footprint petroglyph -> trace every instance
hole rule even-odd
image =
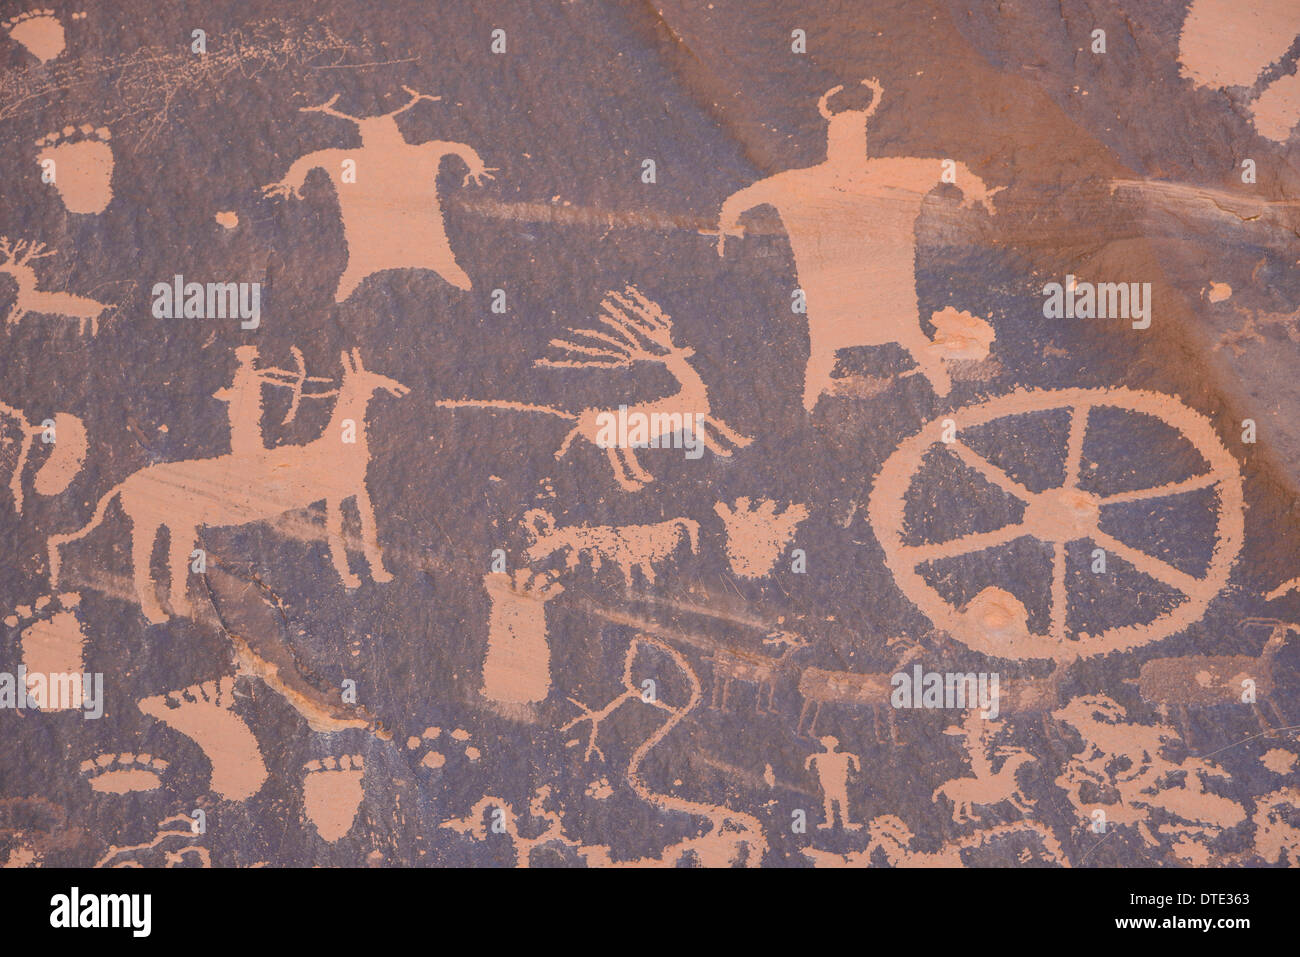
[[[155,791],[160,788],[163,776],[169,767],[169,763],[148,753],[105,753],[81,762],[80,770],[92,789],[99,793],[120,794]]]
[[[28,674],[28,694],[41,710],[75,709],[82,706],[83,697],[91,691],[82,685],[85,678],[84,648],[87,640],[77,609],[81,599],[79,594],[70,592],[52,596],[43,596],[35,602],[34,607],[19,606],[3,620],[7,626],[21,628],[20,639],[22,662]],[[53,700],[48,683],[57,675],[68,676],[72,683],[72,695]],[[44,676],[39,687],[34,676]]]
[[[258,793],[268,776],[260,746],[249,727],[233,709],[235,702],[235,677],[227,676],[164,694],[143,698],[138,702],[139,710],[194,741],[211,763],[210,789],[220,797],[232,801],[244,801]]]
[[[43,64],[60,56],[65,50],[66,39],[64,26],[52,9],[45,8],[20,12],[0,23],[0,28]]]
[[[42,137],[35,142],[37,148],[36,161],[42,181],[52,185],[69,212],[80,214],[98,214],[105,211],[113,199],[113,178],[115,159],[111,143],[112,133],[106,126],[83,123],[65,126]]]
[[[303,792],[304,807],[308,818],[325,841],[333,843],[342,838],[350,830],[364,797],[364,760],[362,755],[344,755],[311,760],[304,765]]]

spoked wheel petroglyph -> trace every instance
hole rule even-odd
[[[1243,541],[1243,501],[1239,467],[1206,418],[1172,397],[1155,392],[1119,389],[1023,390],[942,416],[902,443],[884,464],[874,484],[869,505],[870,522],[899,588],[932,622],[969,647],[995,657],[1011,659],[1052,659],[1059,663],[1131,648],[1167,637],[1199,619],[1226,581]],[[1113,409],[1159,420],[1192,446],[1209,467],[1186,477],[1142,488],[1107,491],[1083,486],[1084,446],[1096,410]],[[905,517],[909,491],[930,454],[948,454],[1023,506],[1022,518],[994,530],[973,532],[934,542],[914,543]],[[959,609],[942,596],[920,570],[933,561],[961,558],[1009,544],[1027,536],[1051,546],[1048,633],[1031,633],[1021,600],[998,588],[987,588]],[[1173,592],[1173,604],[1154,618],[1105,627],[1092,634],[1066,626],[1074,600],[1068,572],[1067,544],[1086,540],[1129,567],[1113,570],[1114,575],[1141,573]],[[1110,507],[1139,501],[1157,504],[1198,490],[1212,490],[1213,549],[1205,570],[1193,574],[1102,529]],[[1063,482],[1034,492],[962,440],[962,430],[1032,413],[1068,414]],[[954,494],[931,488],[932,501],[941,505]],[[1061,450],[1033,449],[1031,454],[1059,455]],[[1131,540],[1141,535],[1141,526],[1125,535]]]

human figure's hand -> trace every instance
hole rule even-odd
[[[493,173],[500,170],[495,167],[487,167],[480,162],[470,164],[470,170],[463,179],[462,186],[468,186],[471,182],[477,186],[483,186],[485,181],[494,179]]]

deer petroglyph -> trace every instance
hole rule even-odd
[[[604,329],[573,330],[573,339],[553,339],[550,344],[563,350],[566,358],[537,360],[535,365],[553,368],[630,368],[637,362],[661,364],[680,385],[675,394],[615,409],[594,407],[575,413],[544,405],[494,400],[445,400],[437,403],[444,408],[480,408],[540,413],[575,422],[554,456],[562,458],[579,436],[605,451],[619,485],[629,491],[638,491],[655,479],[638,461],[635,449],[669,447],[673,436],[680,434],[682,446],[693,449],[702,446],[721,456],[731,456],[731,447],[743,448],[753,440],[734,432],[712,415],[706,384],[689,361],[695,350],[675,343],[670,319],[660,307],[630,285],[622,293],[610,292],[602,303],[602,313],[597,317]]]

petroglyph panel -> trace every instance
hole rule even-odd
[[[121,2],[6,10],[0,30],[0,672],[0,864],[7,866],[1167,867],[1300,865],[1300,376],[1299,7],[1288,0],[1123,0],[1104,14],[1066,4],[914,2],[524,2]]]

